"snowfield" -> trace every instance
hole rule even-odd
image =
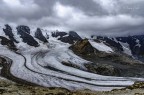
[[[115,51],[111,50],[113,49],[109,47],[102,42],[100,43],[96,42],[92,40],[89,40],[90,44],[95,48],[100,51],[105,51],[103,52],[110,53]]]
[[[57,40],[57,39],[50,36],[49,43],[47,44],[43,44],[42,42],[38,43],[41,45],[38,47],[33,47],[29,46],[21,41],[21,38],[20,38],[15,35],[17,39],[20,43],[16,45],[19,50],[18,53],[16,53],[10,50],[5,47],[0,45],[0,55],[10,58],[12,60],[12,64],[10,68],[10,71],[12,75],[20,79],[22,79],[42,86],[49,87],[61,87],[66,88],[72,90],[84,89],[88,89],[98,91],[108,91],[113,89],[120,88],[131,85],[136,81],[144,81],[144,79],[140,78],[132,78],[120,77],[104,76],[88,72],[86,68],[85,69],[84,64],[88,64],[92,63],[88,61],[81,58],[73,53],[69,48],[70,45]],[[101,51],[103,51],[109,53],[114,52],[111,48],[107,46],[103,43],[97,43],[91,40],[89,40],[92,46],[97,49]],[[64,62],[68,63],[75,65],[81,69],[79,69],[61,64]]]

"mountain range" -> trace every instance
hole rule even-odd
[[[103,36],[93,35],[89,38],[83,37],[81,35],[74,31],[65,32],[56,30],[57,31],[49,31],[45,29],[39,28],[32,29],[32,28],[24,25],[20,25],[16,27],[12,27],[8,24],[0,27],[0,58],[1,76],[14,81],[26,84],[37,85],[48,87],[59,87],[66,88],[72,90],[82,89],[99,90],[104,90],[104,91],[113,89],[126,87],[131,85],[138,81],[144,81],[144,70],[143,72],[144,66],[144,35],[139,35],[120,37],[109,37]]]

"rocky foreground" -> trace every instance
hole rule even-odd
[[[144,95],[144,83],[136,83],[132,86],[122,89],[118,90],[107,91],[103,92],[96,92],[88,90],[84,90],[70,91],[66,89],[60,88],[52,88],[54,87],[48,88],[36,86],[33,86],[20,84],[4,79],[0,79],[0,95]]]

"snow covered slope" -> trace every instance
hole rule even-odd
[[[122,37],[108,37],[96,36],[92,36],[93,39],[95,39],[103,41],[107,43],[111,46],[116,48],[118,51],[122,51],[127,54],[130,55],[136,56],[138,57],[143,55],[144,53],[144,35],[138,35],[134,36]]]
[[[94,42],[93,40],[89,40],[89,41],[93,47],[100,51],[105,51],[103,52],[109,53],[114,52],[111,47],[109,47],[102,42],[98,43],[99,42]]]
[[[13,32],[15,39],[20,43],[14,43],[16,46],[18,50],[16,51],[9,49],[4,45],[0,45],[0,56],[3,56],[8,58],[12,60],[12,63],[8,62],[7,63],[10,68],[11,77],[15,76],[16,78],[25,80],[25,81],[33,83],[47,87],[61,87],[66,88],[72,90],[82,89],[99,90],[111,90],[115,88],[120,88],[131,85],[136,81],[144,81],[144,79],[143,78],[123,77],[105,76],[101,75],[91,72],[89,72],[85,66],[85,64],[91,64],[91,62],[84,59],[77,55],[71,50],[70,51],[69,46],[71,46],[70,42],[74,43],[77,40],[83,40],[77,34],[73,32],[69,34],[68,34],[67,38],[65,35],[64,41],[66,41],[66,43],[59,40],[51,35],[51,32],[45,31],[42,30],[43,36],[43,37],[47,38],[48,42],[43,42],[35,37],[33,32],[31,33],[30,29],[25,27],[21,26],[19,30],[20,35],[17,35],[17,31],[15,30],[11,31]],[[97,43],[91,40],[89,40],[92,46],[100,51],[102,51],[108,53],[114,52],[112,48],[108,46],[103,43]],[[3,31],[1,29],[1,36],[8,37],[4,35]],[[32,41],[33,40],[38,43],[36,43],[30,44],[28,43]],[[70,39],[68,38],[71,37]]]

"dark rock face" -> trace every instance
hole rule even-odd
[[[56,31],[58,32],[53,32],[52,35],[52,37],[56,37],[60,36],[60,38],[68,34],[69,33],[64,32],[60,32]]]
[[[74,42],[82,40],[82,39],[76,32],[72,31],[68,32],[70,33],[62,32],[58,32],[52,33],[52,36],[55,37],[59,37],[58,40],[62,40],[61,41],[66,43],[73,44]]]
[[[144,66],[142,62],[132,58],[132,57],[122,53],[107,53],[99,51],[92,47],[88,40],[87,39],[83,39],[85,40],[78,41],[69,48],[73,51],[73,52],[79,56],[80,56],[84,59],[89,61],[92,63],[85,64],[85,66],[89,72],[92,72],[98,74],[110,76],[128,77],[140,77],[144,76],[144,72],[143,70]]]
[[[108,37],[105,37],[97,36],[97,39],[102,40],[114,47],[118,49],[119,51],[123,51],[123,48],[121,44],[120,43],[120,42],[125,43],[127,43],[128,44],[133,55],[144,55],[144,35],[137,35],[135,36],[121,37],[114,37],[116,38],[110,37],[112,38]]]
[[[133,55],[144,55],[144,35],[138,35],[136,36],[121,37],[117,37],[116,39],[121,42],[126,43],[128,43],[130,48]]]
[[[49,42],[47,40],[42,33],[41,29],[39,28],[38,27],[35,33],[35,37],[41,41],[43,41],[45,43]]]
[[[17,30],[21,30],[17,32],[19,33],[17,34],[21,34],[20,35],[25,32],[25,33],[30,34],[30,28],[27,26],[21,25],[17,27]]]
[[[72,31],[70,31],[69,34],[70,37],[76,40],[82,40],[82,39],[76,32]]]
[[[23,25],[17,27],[17,29],[18,33],[23,40],[23,42],[24,42],[31,46],[38,47],[39,45],[37,41],[30,35],[30,28],[26,26],[21,26]]]
[[[72,49],[72,50],[81,54],[89,54],[94,53],[94,49],[87,39],[83,39],[85,40],[78,41],[69,48]]]
[[[114,39],[112,38],[105,37],[97,36],[97,39],[100,40],[104,41],[110,45],[110,46],[114,47],[119,51],[123,51],[123,49],[122,45],[118,42],[114,41]]]
[[[4,26],[7,28],[3,29],[3,30],[6,36],[8,36],[11,41],[18,43],[18,42],[14,37],[14,36],[12,32],[12,28],[7,24]]]
[[[120,75],[120,71],[118,69],[114,68],[114,66],[106,64],[85,64],[85,66],[88,70],[89,71],[93,73],[99,74],[102,75],[112,76],[116,76]]]
[[[2,36],[0,36],[0,41],[1,45],[5,45],[9,47],[7,48],[9,48],[16,51],[17,49],[14,43],[12,43],[14,42]]]
[[[0,56],[0,67],[3,67],[4,64],[6,64],[6,59],[4,59],[4,58]],[[1,69],[1,71],[2,71],[2,70]]]

